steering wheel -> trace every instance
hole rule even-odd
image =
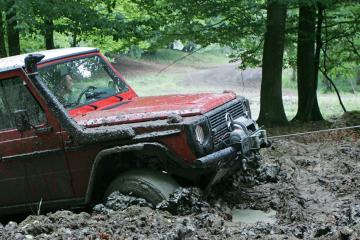
[[[82,97],[83,97],[83,95],[91,90],[93,91],[97,88],[94,86],[89,86],[87,87],[83,90],[82,91],[79,95],[76,101],[76,105],[79,105],[80,102]]]

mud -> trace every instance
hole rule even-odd
[[[237,174],[217,185],[210,196],[204,197],[201,190],[196,188],[180,188],[170,197],[169,201],[161,203],[154,210],[145,200],[114,193],[106,204],[98,204],[91,211],[76,213],[68,211],[60,211],[37,216],[29,216],[20,223],[10,222],[0,226],[0,239],[360,239],[360,142],[359,133],[347,131],[340,134],[324,135],[276,140],[271,148],[262,152],[263,164],[254,177]],[[251,215],[244,218],[244,213]]]

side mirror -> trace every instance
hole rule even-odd
[[[15,110],[14,114],[15,120],[15,124],[18,131],[22,132],[31,129],[31,126],[29,118],[27,111],[22,109],[23,110]]]

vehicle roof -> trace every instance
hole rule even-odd
[[[40,63],[42,63],[61,58],[66,57],[72,56],[80,54],[95,52],[98,52],[99,50],[95,48],[87,47],[77,47],[73,48],[64,48],[49,50],[41,51],[30,53],[19,55],[4,58],[0,58],[0,72],[2,72],[16,69],[24,67],[24,58],[30,54],[41,54],[45,55],[45,56]]]

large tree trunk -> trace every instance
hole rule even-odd
[[[7,55],[5,44],[5,36],[3,19],[3,15],[1,9],[0,12],[0,58],[6,57]]]
[[[8,0],[6,4],[6,9],[7,33],[7,38],[9,53],[10,56],[15,55],[19,55],[20,53],[20,41],[19,30],[15,27],[17,27],[16,12],[15,1],[13,0]]]
[[[321,3],[319,3],[318,6],[317,25],[315,42],[316,42],[315,56],[314,73],[314,84],[313,95],[314,101],[312,106],[311,115],[311,120],[315,121],[319,121],[324,120],[320,111],[320,110],[317,97],[318,79],[318,75],[320,66],[320,54],[322,47],[322,40],[321,36],[322,32],[322,26],[324,15],[323,17],[324,9]]]
[[[286,9],[286,5],[279,3],[276,1],[269,1],[267,8],[267,17],[265,39],[264,43],[263,60],[262,75],[260,107],[260,113],[258,121],[260,124],[271,125],[282,125],[288,123],[284,110],[282,98],[282,73],[283,61],[284,45],[285,31]]]
[[[320,55],[320,49],[321,45],[318,45],[315,53],[315,40],[317,36],[315,28],[316,24],[316,6],[300,6],[299,17],[298,37],[297,58],[298,80],[298,110],[294,120],[305,122],[319,120],[323,120],[319,108],[317,98],[318,72]]]
[[[45,19],[44,21],[45,27],[44,36],[46,49],[50,50],[55,48],[54,41],[54,25],[52,20]]]

